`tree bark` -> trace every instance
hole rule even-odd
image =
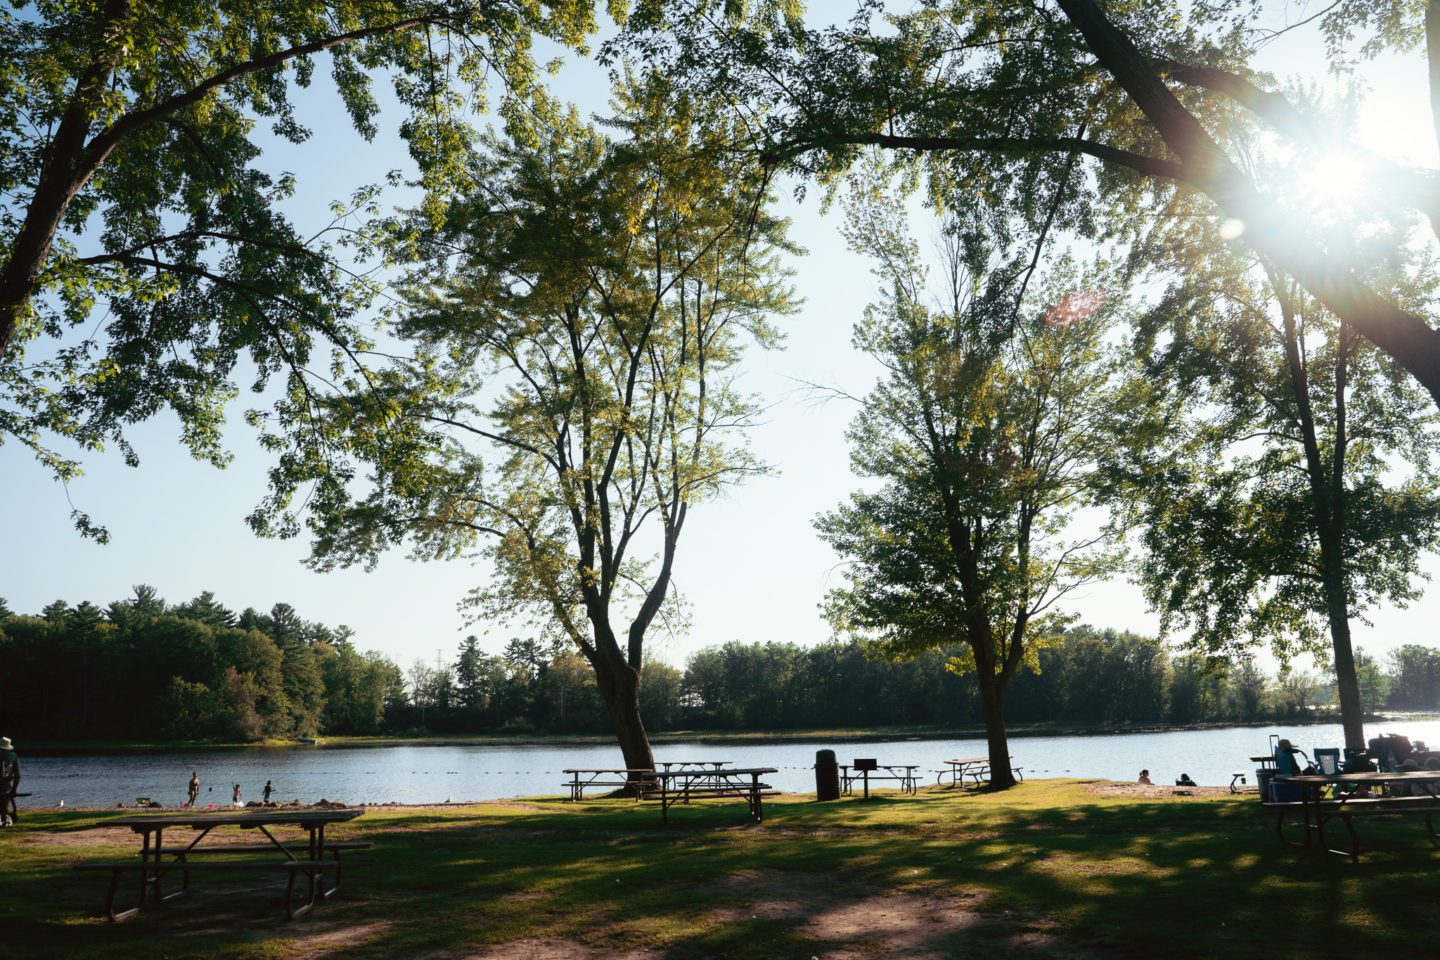
[[[655,770],[654,758],[640,713],[638,696],[640,673],[622,661],[613,663],[602,659],[596,666],[597,681],[607,712],[620,747],[626,768],[630,770]],[[636,783],[645,779],[643,775],[633,773],[627,778]]]
[[[1004,693],[993,672],[980,671],[977,675],[981,696],[982,708],[986,731],[990,772],[990,790],[1002,790],[1014,787],[1016,783],[1011,767],[1008,739],[1003,716]]]

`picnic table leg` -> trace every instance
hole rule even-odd
[[[313,908],[315,901],[313,895],[308,896],[304,902],[297,906],[294,895],[298,875],[302,872],[307,873],[309,889],[313,891],[315,884],[315,873],[314,869],[303,871],[296,869],[290,871],[285,898],[285,904],[287,916],[290,920],[294,920],[308,913]]]
[[[148,888],[142,871],[139,896],[134,906],[126,910],[117,912],[115,908],[115,898],[122,875],[124,871],[118,870],[113,870],[111,879],[107,892],[105,909],[108,919],[114,922],[121,922],[135,915],[143,905]]]
[[[325,826],[323,822],[310,831],[310,859],[312,863],[322,861],[324,857],[324,834]],[[323,875],[319,872],[312,871],[310,875],[311,895],[312,902],[326,897]]]
[[[162,878],[166,870],[163,864],[163,829],[155,829],[154,846],[149,851],[153,869],[142,869],[142,875],[148,876],[148,884],[156,904],[167,903],[183,895],[188,887],[189,873],[183,866],[185,860],[181,859],[183,880],[181,888],[167,894],[162,891]],[[147,843],[142,849],[142,859],[146,857]],[[144,897],[144,890],[142,885],[141,901]]]

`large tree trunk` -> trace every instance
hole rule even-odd
[[[640,679],[639,673],[624,662],[612,663],[602,661],[596,668],[597,682],[626,766],[630,770],[654,770],[655,765],[652,752],[640,713],[638,695]],[[637,781],[645,779],[640,774],[630,774],[630,780]]]
[[[1343,484],[1347,438],[1345,393],[1348,381],[1348,352],[1345,326],[1341,324],[1334,397],[1335,419],[1332,462],[1328,465],[1323,461],[1310,395],[1310,379],[1298,337],[1294,305],[1281,278],[1272,271],[1269,278],[1282,312],[1282,332],[1288,372],[1295,400],[1312,501],[1312,509],[1319,548],[1321,575],[1334,657],[1334,665],[1346,748],[1360,750],[1365,748],[1362,707],[1348,621],[1344,544],[1346,490]]]
[[[990,789],[995,790],[1009,789],[1017,784],[1012,772],[1007,737],[1003,715],[1003,704],[1004,692],[998,683],[993,671],[982,668],[977,673],[987,738],[990,773]]]
[[[1327,612],[1332,638],[1335,674],[1340,704],[1344,739],[1346,748],[1360,750],[1366,747],[1363,720],[1363,709],[1348,619],[1348,606],[1341,577],[1337,569],[1332,577],[1331,563],[1326,562],[1324,571]]]

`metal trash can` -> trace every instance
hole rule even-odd
[[[816,786],[817,801],[837,800],[840,795],[840,788],[837,759],[834,751],[827,749],[817,750],[815,764]]]

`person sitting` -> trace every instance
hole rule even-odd
[[[1176,786],[1192,787],[1199,785],[1189,777],[1188,773],[1182,773],[1180,778],[1176,780]]]
[[[1144,785],[1152,785],[1152,782],[1150,778],[1148,769],[1142,769],[1137,780],[1137,784]]]

